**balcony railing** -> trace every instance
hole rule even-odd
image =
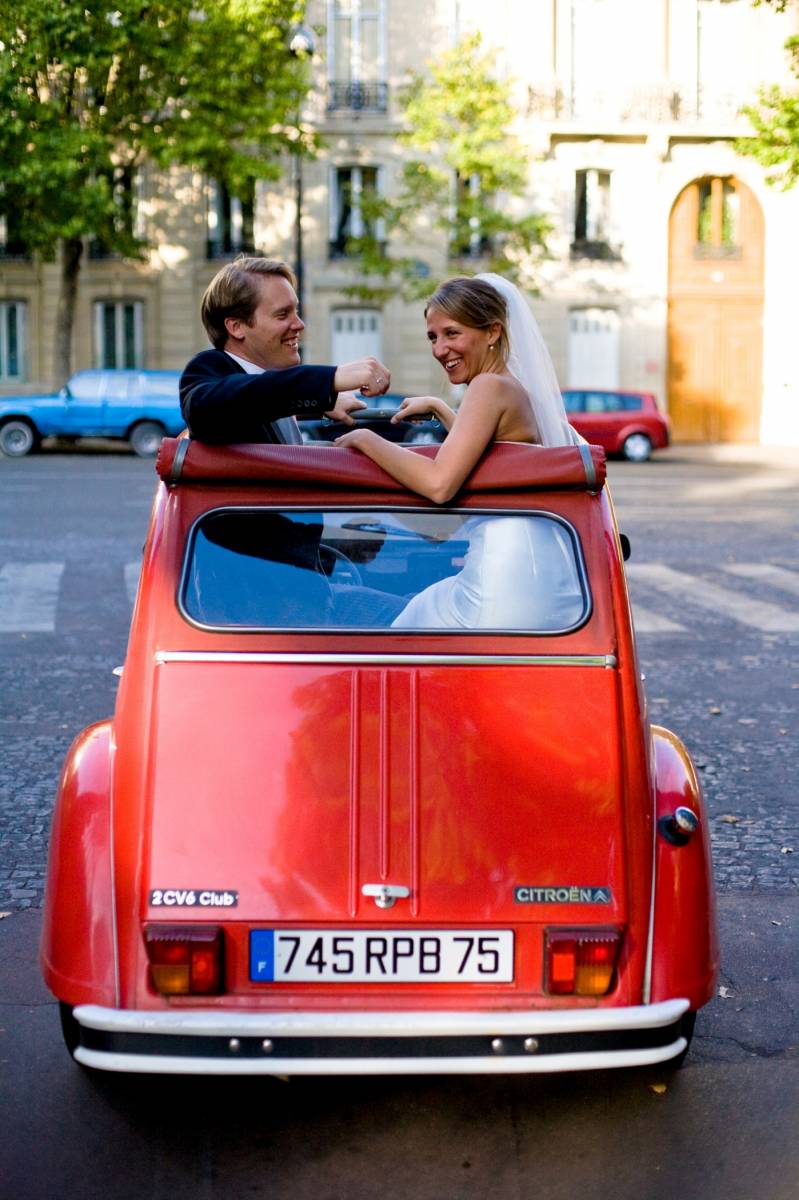
[[[383,82],[341,81],[331,79],[328,83],[328,111],[338,110],[363,111],[383,113],[388,109],[388,84]]]
[[[528,115],[544,120],[584,123],[642,123],[729,124],[741,120],[741,93],[712,93],[708,90],[679,90],[666,87],[611,89],[592,92],[582,90],[573,95],[559,88],[544,90],[528,88]]]
[[[732,243],[715,244],[707,242],[696,242],[693,249],[693,258],[698,259],[715,259],[738,260],[743,258],[742,246]]]
[[[206,256],[207,260],[233,258],[240,254],[252,255],[258,253],[254,241],[250,240],[238,242],[234,245],[230,240],[206,239]]]
[[[603,239],[595,239],[577,238],[570,244],[570,258],[575,261],[585,259],[597,261],[617,262],[622,260],[622,250],[620,246],[614,245]]]

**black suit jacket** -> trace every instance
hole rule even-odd
[[[288,436],[273,424],[282,418],[294,416],[319,417],[334,406],[336,394],[333,389],[334,366],[300,366],[248,375],[236,361],[223,351],[210,349],[197,354],[186,366],[179,383],[181,409],[191,436],[208,443],[279,442],[298,439]]]

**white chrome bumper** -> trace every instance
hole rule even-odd
[[[674,1058],[686,1048],[679,1024],[690,1003],[676,999],[656,1004],[616,1008],[521,1012],[241,1012],[226,1010],[146,1012],[81,1005],[73,1011],[82,1033],[74,1058],[87,1067],[120,1072],[221,1075],[363,1075],[544,1073],[648,1065]]]

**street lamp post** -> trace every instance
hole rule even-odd
[[[304,264],[302,223],[303,209],[303,172],[302,147],[301,105],[299,100],[297,109],[296,122],[298,145],[295,157],[295,175],[294,179],[295,189],[295,271],[300,312],[304,314]],[[307,26],[298,26],[293,31],[289,46],[291,54],[300,59],[312,57],[316,44],[313,32]]]

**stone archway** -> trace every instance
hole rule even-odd
[[[668,399],[674,439],[678,441],[759,441],[762,383],[762,328],[764,239],[762,209],[751,190],[732,176],[697,178],[680,193],[671,212],[669,228],[668,381]]]

